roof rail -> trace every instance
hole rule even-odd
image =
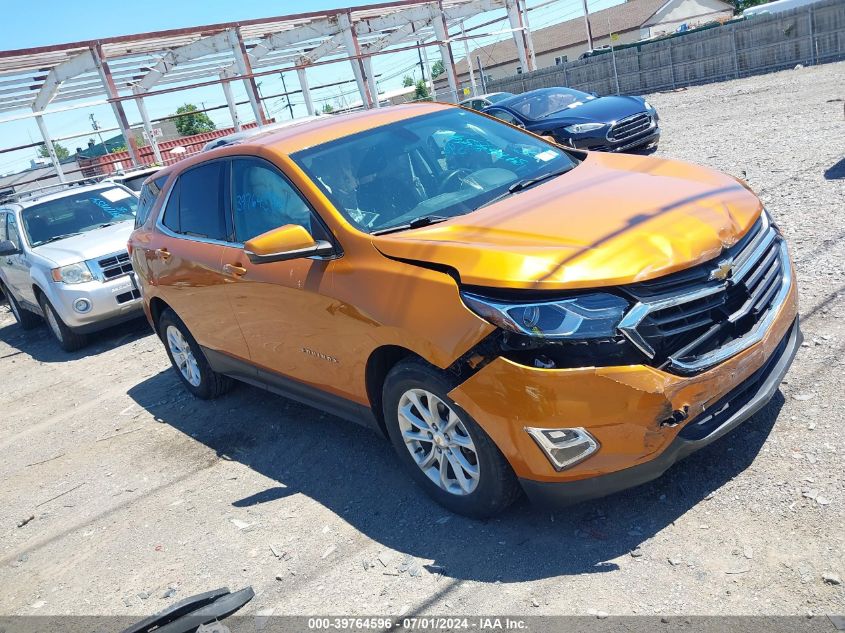
[[[60,183],[55,183],[25,190],[26,191],[15,192],[5,195],[0,194],[0,204],[19,202],[26,200],[33,200],[54,193],[77,186],[97,184],[112,174],[107,174],[88,177]]]

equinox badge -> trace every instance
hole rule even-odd
[[[717,267],[711,271],[709,279],[714,280],[724,280],[729,279],[732,275],[734,267],[734,261],[731,259],[727,259],[718,263]]]

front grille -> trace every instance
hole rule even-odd
[[[132,266],[128,252],[122,252],[97,261],[97,263],[101,271],[103,280],[109,280],[132,272]]]
[[[678,369],[749,335],[773,307],[774,300],[783,285],[785,276],[782,238],[762,217],[739,242],[716,259],[702,265],[657,279],[627,286],[626,290],[638,301],[620,325],[620,329],[660,367]]]
[[[641,134],[649,130],[652,126],[652,119],[650,115],[644,112],[628,117],[624,118],[612,125],[607,135],[607,139],[612,142],[623,142],[632,139]]]
[[[709,407],[680,431],[679,436],[690,441],[696,441],[706,438],[717,430],[751,401],[755,397],[772,374],[786,352],[790,340],[793,336],[795,325],[785,335],[764,365],[718,401]]]

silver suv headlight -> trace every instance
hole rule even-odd
[[[468,308],[489,322],[511,332],[539,338],[578,340],[612,337],[618,334],[616,330],[629,305],[625,299],[608,293],[591,293],[563,299],[539,302],[502,302],[462,291],[461,296]]]
[[[76,263],[52,269],[52,277],[54,281],[69,284],[78,284],[91,281],[95,278],[85,262]]]

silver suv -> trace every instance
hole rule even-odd
[[[137,194],[122,185],[107,183],[97,185],[69,187],[56,192],[36,195],[0,206],[0,285],[19,324],[25,329],[35,327],[43,317],[61,348],[71,352],[86,344],[86,334],[143,315],[140,293],[135,283],[127,248],[127,240],[132,231],[138,204]]]

